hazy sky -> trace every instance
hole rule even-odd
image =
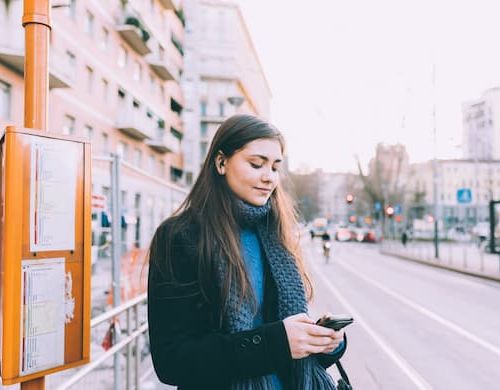
[[[272,106],[272,121],[284,132],[288,142],[292,170],[304,164],[330,171],[355,170],[355,154],[365,163],[371,157],[378,142],[406,144],[412,162],[433,158],[433,106],[436,101],[438,157],[460,157],[462,138],[462,102],[479,98],[483,90],[500,85],[500,2],[496,0],[315,0],[301,1],[279,0],[239,0],[244,15],[273,94]],[[436,70],[436,88],[432,84],[433,64]]]

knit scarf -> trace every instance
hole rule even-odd
[[[304,285],[292,255],[286,250],[279,240],[276,228],[271,221],[270,214],[271,206],[269,200],[265,206],[253,206],[238,200],[236,206],[239,225],[256,229],[259,238],[272,276],[276,284],[278,295],[278,318],[282,320],[289,316],[301,313],[307,313],[307,303]],[[332,390],[336,388],[333,380],[313,355],[306,358],[292,360],[292,390]],[[247,300],[241,300],[241,288],[236,283],[232,283],[230,288],[227,306],[223,319],[223,329],[229,333],[253,329],[254,312],[252,303]],[[238,380],[232,383],[231,390],[273,390],[272,376],[264,376]],[[219,283],[223,280],[226,268],[225,262],[221,260],[219,268]]]

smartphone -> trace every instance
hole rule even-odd
[[[352,323],[353,319],[351,315],[345,314],[337,314],[339,315],[334,315],[322,317],[315,324],[322,326],[330,328],[337,331]]]

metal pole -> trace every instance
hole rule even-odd
[[[121,247],[120,236],[121,220],[120,189],[120,168],[121,160],[119,156],[115,154],[112,155],[111,170],[111,184],[112,206],[112,222],[111,226],[112,240],[112,281],[113,307],[119,306],[121,302],[120,274],[121,258]],[[118,390],[122,389],[121,384],[120,361],[120,353],[116,353],[114,356],[114,389]],[[119,332],[115,332],[115,336],[114,345],[119,341]]]
[[[132,343],[128,343],[127,348],[126,372],[126,389],[129,390],[132,388],[132,377],[131,379],[132,372],[131,367],[132,347]],[[130,336],[132,332],[131,327],[131,309],[129,308],[126,312],[127,331],[127,335]]]
[[[24,4],[22,24],[25,29],[24,86],[24,126],[28,128],[35,128],[41,130],[47,131],[48,123],[48,60],[49,36],[51,27],[50,22],[50,0],[25,0]],[[45,390],[45,376],[21,383],[21,390]]]
[[[135,390],[139,390],[140,388],[139,371],[139,367],[141,355],[139,348],[139,338],[137,337],[135,341]],[[135,329],[139,329],[139,304],[134,305],[135,325]]]
[[[438,184],[437,161],[437,141],[436,118],[436,100],[434,95],[433,116],[433,138],[434,148],[433,171],[433,191],[434,213],[434,256],[436,260],[439,260],[439,231],[438,220],[439,216],[438,214],[439,210],[438,201]],[[436,67],[434,61],[433,65],[432,80],[434,93],[435,95],[436,73]]]
[[[25,53],[24,70],[25,86],[24,119],[24,126],[30,128],[34,128],[47,131],[48,117],[48,87],[49,83],[48,70],[49,36],[51,27],[50,22],[50,0],[25,0],[24,5],[24,13],[22,23],[25,29]]]

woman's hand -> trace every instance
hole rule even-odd
[[[287,335],[292,357],[294,359],[300,359],[308,356],[312,354],[323,353],[329,353],[336,349],[345,336],[343,330],[337,332],[328,328],[316,325],[314,320],[310,319],[305,313],[301,313],[285,318],[283,321]]]

